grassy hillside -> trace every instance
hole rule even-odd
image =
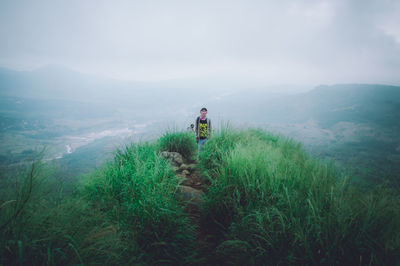
[[[289,139],[258,130],[239,131],[223,130],[208,143],[200,157],[201,163],[211,180],[211,185],[207,194],[208,198],[203,210],[205,223],[217,230],[221,236],[216,251],[221,263],[248,263],[257,265],[268,264],[272,265],[283,264],[336,264],[345,265],[368,264],[389,265],[399,261],[400,245],[398,228],[400,230],[399,193],[386,188],[378,188],[372,191],[360,191],[355,187],[348,185],[347,178],[338,173],[332,164],[322,162],[308,156],[299,144]]]
[[[158,143],[144,143],[128,145],[124,150],[117,150],[114,159],[100,169],[84,177],[73,195],[66,195],[60,185],[48,182],[54,177],[44,169],[38,169],[36,162],[34,168],[29,168],[16,180],[3,181],[0,202],[1,209],[0,228],[0,265],[19,264],[83,264],[187,264],[195,253],[193,247],[193,228],[183,210],[185,205],[180,202],[177,193],[178,180],[168,162],[157,154],[160,147]]]
[[[399,192],[383,187],[367,191],[361,191],[347,182],[348,178],[341,175],[332,164],[319,161],[309,156],[300,145],[292,140],[260,130],[242,130],[224,129],[215,133],[212,138],[204,147],[198,161],[198,166],[203,172],[204,183],[208,183],[206,198],[201,210],[201,228],[195,228],[184,209],[186,205],[178,192],[179,179],[168,162],[158,154],[163,150],[178,151],[188,157],[196,156],[195,138],[191,133],[177,132],[167,132],[158,141],[134,143],[115,153],[114,159],[99,169],[84,177],[73,194],[65,194],[60,184],[54,181],[53,171],[37,164],[20,174],[18,180],[3,180],[1,185],[0,210],[0,264],[135,264],[180,265],[201,264],[205,261],[223,264],[267,265],[286,264],[368,264],[389,265],[400,263],[400,233]],[[207,232],[213,240],[215,246],[207,255],[196,250],[196,235],[200,229]]]

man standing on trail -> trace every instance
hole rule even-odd
[[[198,153],[200,153],[202,147],[205,143],[211,136],[211,130],[212,130],[210,118],[206,118],[207,113],[207,109],[203,107],[200,111],[200,116],[197,117],[195,125],[196,125],[195,129],[196,137],[196,141],[198,144]]]

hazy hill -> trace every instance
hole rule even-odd
[[[315,119],[324,127],[329,127],[341,121],[360,123],[375,123],[382,126],[389,127],[398,127],[400,124],[400,87],[381,85],[355,84],[343,84],[345,85],[323,86],[319,86],[304,96],[304,102],[309,105],[306,115]]]
[[[151,105],[160,106],[171,106],[187,102],[188,100],[193,99],[193,95],[187,93],[186,88],[182,85],[174,87],[174,82],[170,82],[166,81],[165,84],[158,82],[148,82],[126,81],[118,80],[81,73],[62,66],[50,65],[29,71],[17,71],[4,68],[0,68],[0,95],[17,97],[41,99],[51,99],[74,100],[88,102],[97,102],[142,108],[147,108]],[[210,90],[204,90],[203,93],[210,94]]]
[[[261,91],[240,91],[219,99],[209,103],[220,112],[224,112],[228,117],[234,117],[246,120],[269,123],[304,123],[311,119],[316,120],[321,127],[329,127],[341,121],[360,123],[375,123],[387,127],[395,127],[400,125],[400,87],[384,85],[360,84],[341,84],[329,86],[322,85],[304,93],[288,95],[271,94]]]

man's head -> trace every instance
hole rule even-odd
[[[204,106],[200,111],[201,117],[204,118],[205,118],[207,114],[207,110]]]

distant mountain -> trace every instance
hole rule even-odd
[[[400,124],[400,87],[383,85],[365,84],[342,84],[344,85],[324,86],[320,86],[306,94],[302,100],[309,105],[306,115],[317,120],[322,127],[329,127],[341,121],[359,123],[374,123],[386,127],[398,127]]]
[[[341,84],[332,86],[322,85],[317,87],[305,93],[288,95],[269,94],[265,92],[238,92],[227,96],[221,99],[217,99],[209,103],[218,112],[227,114],[228,120],[245,121],[250,121],[260,123],[277,123],[281,124],[294,123],[304,123],[310,120],[316,121],[317,125],[323,128],[329,128],[340,122],[365,123],[372,123],[386,127],[400,127],[400,87],[374,84]]]
[[[93,107],[87,106],[100,112],[101,106],[116,108],[127,108],[141,112],[155,107],[163,112],[168,112],[172,110],[175,114],[191,112],[201,106],[207,106],[214,117],[235,122],[266,123],[286,124],[291,123],[305,123],[312,120],[320,127],[329,128],[340,122],[363,123],[372,123],[388,128],[399,128],[400,118],[400,87],[375,84],[359,84],[321,85],[305,93],[284,95],[259,89],[245,90],[233,90],[223,93],[213,90],[201,90],[195,91],[182,88],[165,88],[160,82],[150,83],[122,81],[80,73],[64,67],[52,65],[36,69],[32,71],[17,71],[0,68],[0,96],[30,98],[39,100],[36,106],[40,105],[40,101],[47,100],[46,105],[62,106],[66,104],[72,108],[74,104],[67,101],[77,101],[84,109],[85,103],[100,103]],[[19,101],[11,99],[7,104]]]
[[[202,89],[201,84],[205,80],[183,79],[150,82],[128,81],[119,80],[98,76],[81,73],[62,66],[54,65],[50,65],[29,71],[17,71],[4,68],[0,68],[0,96],[20,97],[24,98],[73,100],[91,102],[103,102],[110,103],[114,106],[129,106],[129,108],[145,109],[151,107],[172,107],[185,105],[190,102],[189,106],[193,104],[200,95],[203,101],[207,101],[216,95],[217,91],[222,92],[216,87],[209,88],[209,87]],[[188,93],[188,89],[194,87],[193,82],[198,89],[194,91],[199,93]]]

